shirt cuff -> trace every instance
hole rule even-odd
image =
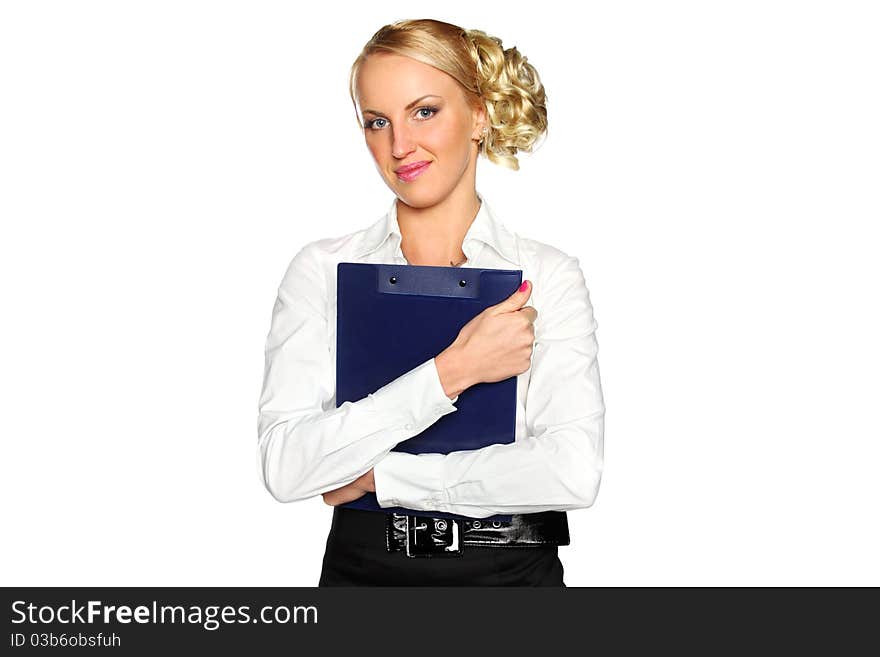
[[[431,358],[395,379],[368,396],[372,401],[372,409],[398,419],[400,423],[399,429],[403,429],[412,437],[422,432],[444,415],[459,410],[453,403],[458,397],[451,399],[447,396],[443,388],[436,365],[435,358]]]
[[[436,453],[414,454],[391,451],[373,467],[375,492],[380,508],[399,506],[414,510],[446,510],[448,502],[443,475],[445,455]]]

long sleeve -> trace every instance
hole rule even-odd
[[[410,454],[390,451],[374,469],[377,498],[381,507],[398,505],[417,510],[435,510],[482,518],[492,515],[560,511],[590,507],[597,497],[603,465],[604,405],[597,359],[598,347],[595,332],[597,326],[585,281],[576,257],[568,256],[544,281],[547,291],[535,325],[535,337],[526,407],[527,435],[509,444],[496,444],[479,449],[441,454]]]
[[[398,443],[422,432],[444,415],[458,410],[443,389],[434,358],[429,359],[362,399],[335,407],[335,370],[328,340],[328,326],[325,308],[327,289],[319,254],[312,243],[302,248],[291,261],[280,284],[266,342],[263,386],[259,402],[258,437],[258,462],[261,478],[268,491],[281,503],[309,498],[352,482],[376,464]]]

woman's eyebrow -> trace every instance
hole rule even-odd
[[[404,109],[409,110],[417,104],[426,98],[433,97],[442,98],[441,96],[434,94],[428,94],[413,101],[407,105]],[[361,112],[364,114],[371,114],[379,116],[384,116],[382,113],[375,110],[370,109],[366,109]]]

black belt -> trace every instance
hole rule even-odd
[[[491,521],[487,520],[438,518],[427,515],[407,515],[395,513],[386,513],[386,547],[388,552],[405,551],[409,557],[461,557],[463,546],[468,545],[484,547],[529,547],[549,545],[570,545],[570,538],[566,512],[547,511],[536,513],[511,515],[511,521]]]

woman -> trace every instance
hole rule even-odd
[[[377,170],[396,197],[385,217],[364,230],[307,244],[293,257],[279,289],[266,346],[266,371],[260,402],[259,452],[263,482],[277,500],[288,502],[321,495],[334,509],[319,585],[516,585],[565,586],[557,548],[569,542],[565,510],[591,507],[598,491],[603,463],[604,406],[597,362],[596,322],[578,259],[550,245],[513,234],[496,217],[475,185],[478,155],[517,171],[517,151],[529,151],[546,129],[545,92],[535,69],[515,48],[503,49],[499,38],[434,20],[411,20],[386,25],[373,36],[351,67],[350,94]],[[335,273],[339,261],[523,269],[523,286],[507,299],[472,318],[448,348],[363,399],[335,407]],[[448,454],[409,454],[391,449],[454,410],[459,395],[474,384],[518,377],[515,442]],[[421,513],[407,517],[339,506],[374,491],[381,507],[401,506]],[[438,554],[415,554],[407,523],[430,534]],[[471,518],[456,524],[431,515],[434,510]],[[495,514],[512,515],[512,522],[479,522]]]

